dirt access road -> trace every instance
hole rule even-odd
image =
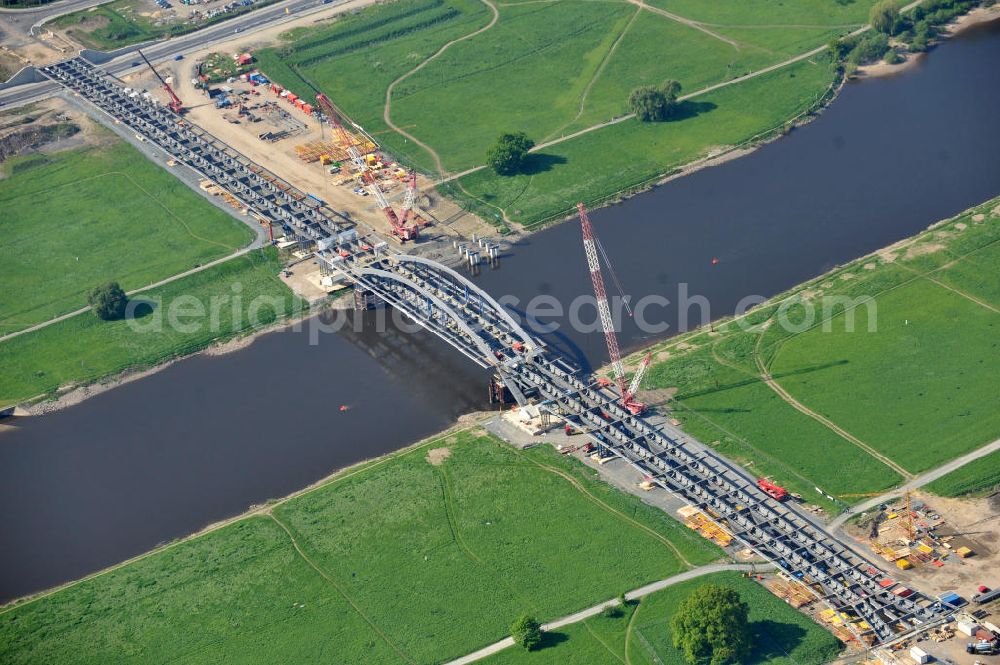
[[[284,32],[296,27],[315,27],[336,19],[339,14],[355,11],[372,4],[377,0],[354,0],[302,17],[292,17],[251,33],[235,34],[230,38],[186,54],[184,60],[161,64],[157,70],[173,77],[175,91],[188,109],[187,118],[245,155],[301,189],[328,202],[332,208],[345,212],[355,221],[388,235],[388,222],[371,197],[362,197],[354,194],[351,186],[333,186],[331,178],[318,163],[309,164],[300,160],[294,151],[294,146],[315,141],[330,140],[329,130],[289,105],[279,102],[283,109],[307,125],[309,131],[272,143],[261,142],[257,137],[256,124],[250,123],[233,124],[224,119],[222,110],[216,109],[204,92],[196,89],[192,81],[195,65],[212,53],[231,54],[259,49],[276,43]],[[436,222],[427,230],[426,237],[444,236],[465,239],[473,234],[490,235],[495,233],[495,229],[462,209],[449,200],[432,192],[430,181],[420,176],[418,180],[418,191],[428,193],[418,199],[418,206],[425,216]],[[159,96],[158,85],[149,72],[140,72],[123,78],[130,84],[146,88]],[[403,186],[397,186],[387,196],[391,204],[400,206],[404,192]],[[262,92],[258,100],[277,100],[268,92]]]

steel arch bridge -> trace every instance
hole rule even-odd
[[[530,404],[585,431],[603,453],[619,457],[657,485],[697,508],[742,544],[772,563],[832,609],[849,617],[848,626],[861,641],[872,644],[890,642],[947,616],[942,606],[912,591],[902,596],[888,576],[804,515],[767,495],[741,470],[711,450],[664,423],[633,415],[619,404],[619,396],[548,350],[543,342],[526,330],[498,301],[456,271],[426,258],[390,252],[387,243],[356,238],[319,254],[320,262],[355,286],[355,303],[360,307],[391,305],[440,337],[481,367],[492,369],[522,407]]]
[[[618,396],[549,350],[514,319],[499,302],[455,271],[427,259],[391,252],[386,242],[347,230],[320,210],[304,205],[297,191],[188,121],[181,123],[175,115],[78,58],[44,68],[44,73],[197,172],[210,176],[253,209],[259,218],[295,229],[300,237],[316,242],[319,263],[355,286],[355,303],[360,308],[389,304],[444,340],[479,366],[491,369],[521,405],[533,405],[584,430],[604,454],[613,455],[631,465],[652,482],[702,512],[742,544],[781,569],[784,574],[847,619],[847,625],[859,639],[875,645],[896,641],[915,631],[945,620],[951,610],[909,589],[904,591],[888,576],[806,516],[766,495],[745,473],[711,450],[655,417],[636,417],[620,406]]]

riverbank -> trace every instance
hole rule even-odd
[[[178,654],[187,662],[218,662],[222,653],[238,660],[275,660],[278,654],[309,663],[336,644],[336,653],[350,662],[437,662],[462,655],[504,636],[512,617],[530,607],[542,619],[559,617],[632,588],[717,559],[719,551],[666,514],[600,482],[578,462],[559,455],[548,446],[522,452],[510,447],[473,426],[461,428],[339,473],[311,488],[79,582],[0,609],[0,649],[4,662],[117,662],[122,658],[146,660],[153,654]],[[183,645],[165,635],[189,634]],[[128,655],[118,649],[122,639],[130,645]],[[617,563],[623,558],[631,563],[626,571]],[[691,564],[680,563],[677,551]]]
[[[61,386],[54,395],[48,394],[39,395],[17,404],[13,415],[19,417],[40,416],[53,413],[76,405],[88,399],[163,371],[175,364],[201,356],[222,356],[244,350],[266,335],[289,332],[297,329],[306,321],[333,309],[347,310],[351,304],[345,295],[335,295],[326,300],[311,303],[306,311],[283,317],[274,323],[237,332],[229,336],[218,338],[202,348],[172,357],[165,361],[146,367],[130,368],[88,384]]]
[[[664,176],[657,176],[657,179],[644,187],[643,191],[712,166],[719,165],[750,154],[755,150],[774,141],[787,133],[793,127],[797,127],[814,119],[837,95],[842,87],[840,82],[829,88],[823,100],[816,107],[807,109],[798,116],[748,140],[743,144],[725,149],[722,153],[715,153],[703,159],[688,163],[675,172]],[[98,390],[90,391],[84,388],[76,391],[64,400],[60,399],[52,408],[60,408],[66,405],[79,403],[82,399],[102,391]],[[148,374],[144,372],[133,372],[101,382],[111,386],[116,385],[117,379],[132,380]],[[531,229],[518,235],[515,240],[526,238],[536,229]],[[233,350],[240,347],[234,344],[228,344],[217,351]],[[616,196],[615,203],[631,197]],[[183,353],[183,357],[190,357],[191,353]],[[242,344],[249,344],[251,340],[244,340]],[[172,356],[171,361],[176,360],[177,356]],[[37,391],[29,395],[38,395]]]
[[[276,276],[281,267],[273,247],[246,253],[202,271],[143,293],[133,299],[138,304],[132,318],[104,322],[86,312],[27,334],[0,342],[0,360],[7,370],[0,378],[0,397],[10,405],[37,395],[60,395],[59,403],[41,407],[45,411],[79,402],[89,396],[164,368],[166,364],[201,351],[214,344],[227,341],[249,330],[259,330],[292,316],[300,315],[305,307]],[[98,382],[102,387],[89,388]]]
[[[960,16],[944,27],[944,31],[937,36],[935,46],[976,26],[1000,20],[1000,4],[984,7],[977,7],[966,14]],[[855,76],[867,78],[876,78],[900,74],[916,66],[928,57],[932,57],[930,51],[921,53],[907,53],[899,63],[889,64],[883,61],[858,67]]]
[[[1000,369],[993,360],[991,331],[1000,312],[1000,294],[988,285],[995,281],[1000,235],[1000,199],[994,199],[929,227],[926,231],[838,267],[770,299],[737,318],[723,319],[631,355],[625,362],[633,368],[646,353],[654,354],[640,397],[668,407],[686,430],[741,464],[748,465],[832,514],[874,492],[881,492],[996,438],[1000,405],[988,390],[989,379]],[[830,476],[827,461],[833,455],[845,473]]]

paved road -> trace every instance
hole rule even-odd
[[[876,507],[911,490],[919,488],[936,480],[961,467],[1000,449],[1000,438],[990,443],[926,473],[916,477],[902,485],[884,494],[867,500],[853,507],[851,512],[842,514],[828,523],[827,528],[830,532],[839,529],[844,523],[855,515]]]
[[[171,60],[175,57],[229,38],[237,32],[248,36],[257,30],[267,28],[345,4],[350,0],[338,0],[324,5],[322,0],[287,0],[228,20],[186,35],[144,45],[140,45],[148,58],[154,63]],[[15,106],[46,98],[60,91],[61,87],[53,82],[47,81],[39,83],[29,84],[0,91],[0,106]],[[129,47],[118,51],[126,51],[100,67],[110,73],[119,76],[144,67],[131,65],[136,61],[135,47]],[[80,8],[99,3],[94,0],[68,0],[80,4]],[[53,16],[64,12],[52,11]]]
[[[726,571],[759,571],[772,569],[769,564],[711,564],[689,570],[669,578],[652,583],[625,594],[627,600],[635,600],[674,585],[709,574]],[[597,615],[606,607],[618,605],[618,599],[612,599],[599,604],[542,625],[542,631],[552,631],[584,620]],[[513,639],[508,637],[495,643],[462,657],[446,663],[446,665],[463,665],[480,660],[515,645]]]

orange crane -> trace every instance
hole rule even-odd
[[[169,107],[171,111],[177,114],[181,114],[185,110],[181,101],[170,86],[155,69],[140,49],[136,50],[160,82],[164,90],[170,98]]]
[[[341,143],[348,153],[359,172],[368,190],[375,198],[390,226],[392,234],[404,243],[410,240],[415,240],[419,234],[419,227],[415,225],[407,226],[405,216],[402,221],[387,201],[378,183],[354,142],[340,122],[336,111],[330,99],[323,93],[317,93],[316,98],[324,113],[330,121]]]
[[[645,411],[646,405],[636,400],[636,393],[642,378],[651,360],[651,355],[646,355],[630,385],[626,381],[625,374],[613,321],[608,303],[598,251],[603,255],[610,268],[610,263],[600,246],[594,233],[584,204],[580,202],[577,206],[583,234],[583,242],[591,276],[599,313],[622,406],[635,416]],[[620,290],[620,283],[613,274],[614,279]]]

